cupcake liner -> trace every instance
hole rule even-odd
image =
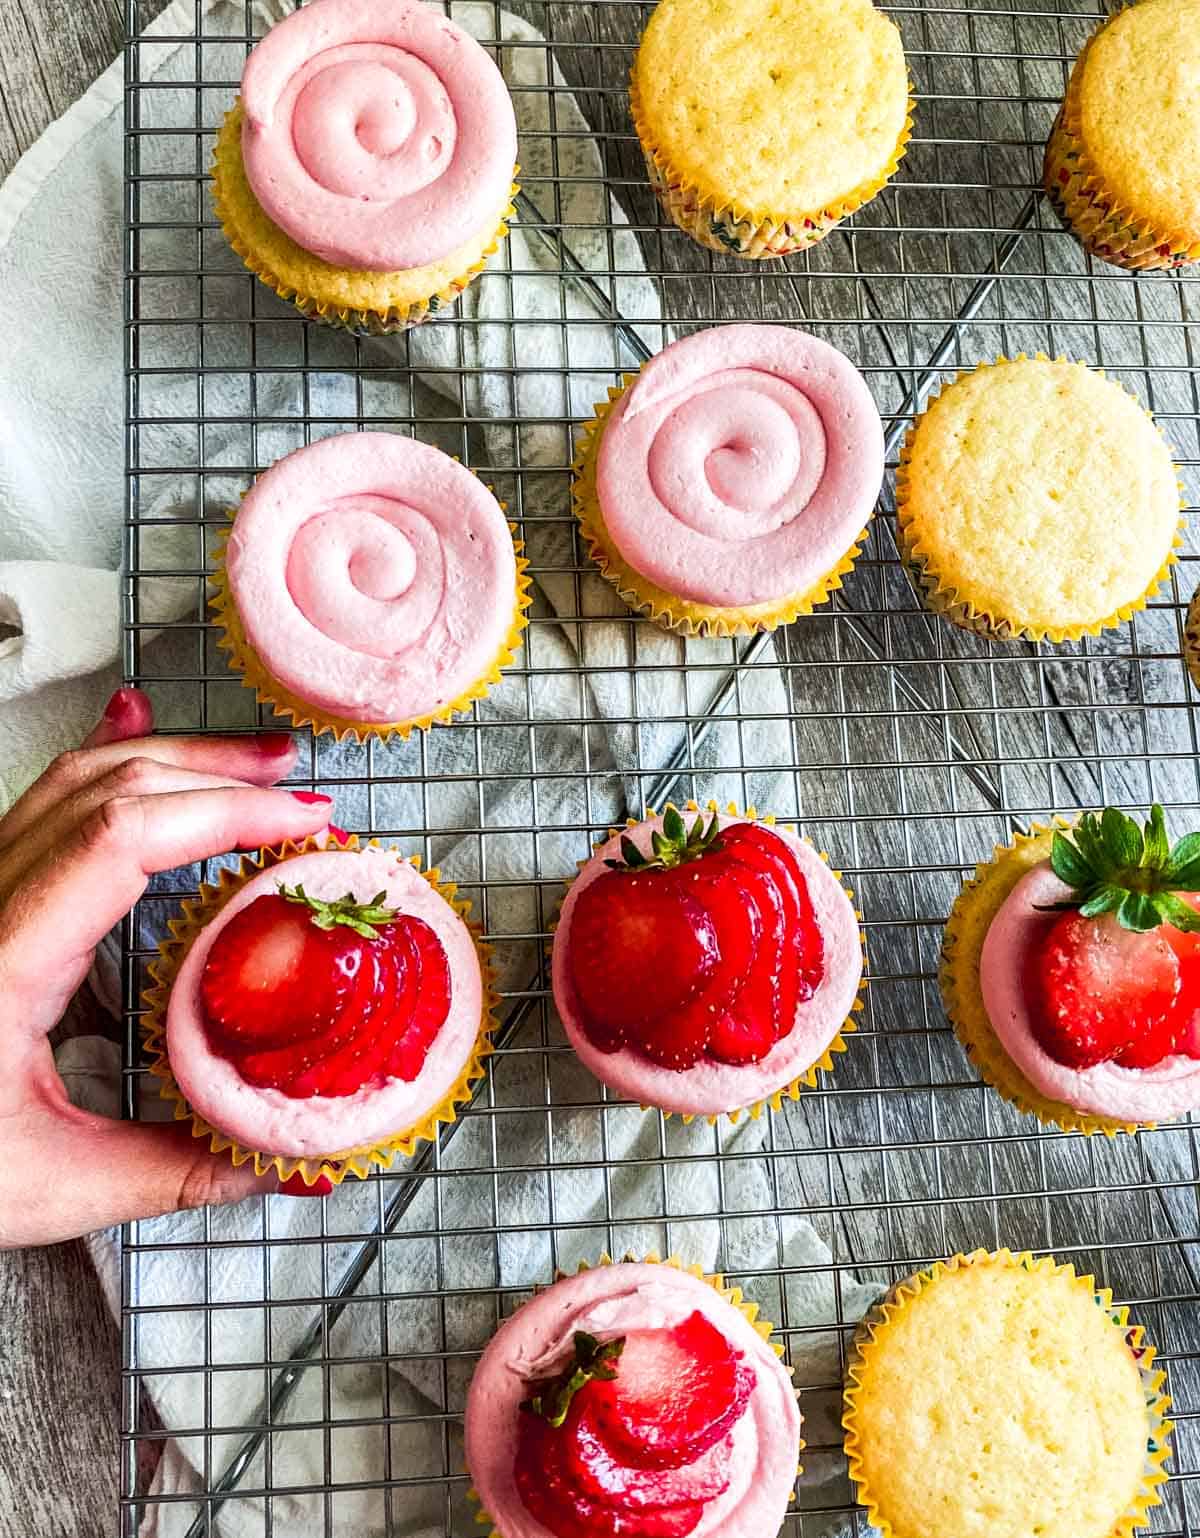
[[[218,648],[228,653],[229,668],[240,675],[243,686],[253,690],[259,703],[270,706],[276,716],[288,718],[295,728],[310,727],[315,736],[331,732],[338,742],[351,737],[361,743],[371,737],[407,739],[413,730],[426,730],[435,723],[444,723],[470,710],[473,702],[484,698],[502,679],[503,670],[512,663],[523,642],[522,633],[528,626],[527,611],[532,602],[531,582],[521,540],[514,540],[517,572],[513,621],[501,647],[486,673],[438,711],[402,722],[366,723],[332,715],[286,688],[266,670],[246,635],[230,589],[224,558],[236,511],[228,510],[231,527],[222,533],[216,552],[216,566],[209,578],[215,591],[208,601],[219,627]],[[516,526],[510,522],[509,529],[515,536]]]
[[[158,958],[147,968],[154,983],[143,994],[142,1036],[150,1072],[160,1080],[161,1097],[173,1102],[176,1121],[190,1120],[193,1138],[206,1139],[213,1154],[228,1150],[236,1167],[252,1160],[257,1176],[274,1171],[282,1182],[298,1173],[308,1186],[325,1176],[336,1186],[350,1173],[364,1179],[374,1167],[389,1169],[396,1155],[409,1156],[422,1141],[436,1141],[439,1127],[457,1121],[460,1108],[469,1104],[485,1071],[485,1060],[491,1053],[498,1001],[493,982],[492,947],[479,938],[477,926],[469,924],[480,961],[483,989],[480,1032],[457,1079],[440,1103],[425,1113],[418,1122],[388,1138],[320,1156],[297,1158],[248,1148],[215,1127],[191,1107],[171,1072],[166,1045],[166,1012],[171,989],[182,961],[204,928],[250,879],[294,857],[322,849],[322,841],[311,837],[299,843],[289,841],[243,858],[237,872],[222,867],[216,885],[202,884],[197,897],[183,901],[181,917],[168,923],[171,939],[160,942]],[[456,884],[441,881],[437,868],[422,872],[417,855],[407,860],[466,922],[472,904],[456,896]],[[339,846],[345,850],[382,846],[374,839],[363,845],[356,835],[344,835]]]
[[[818,211],[753,209],[702,191],[692,177],[671,162],[655,142],[644,117],[635,59],[630,79],[630,109],[652,187],[666,215],[700,244],[715,251],[755,259],[779,258],[802,251],[818,243],[838,224],[877,195],[896,172],[911,137],[915,101],[911,80],[905,122],[893,152],[882,172]]]
[[[1013,888],[1029,870],[1049,859],[1054,831],[1068,831],[1075,823],[1056,817],[1049,827],[1034,823],[1032,834],[1017,834],[1011,846],[997,846],[991,861],[980,863],[958,896],[946,924],[939,971],[939,982],[945,1011],[965,1052],[983,1081],[1022,1112],[1035,1116],[1041,1123],[1064,1130],[1115,1137],[1118,1132],[1132,1133],[1155,1124],[1129,1122],[1084,1112],[1044,1096],[1028,1080],[1004,1049],[988,1019],[979,979],[981,950],[990,924]]]
[[[627,1255],[617,1262],[606,1254],[602,1254],[594,1267],[585,1262],[579,1263],[574,1273],[557,1271],[555,1281],[565,1280],[571,1275],[580,1275],[597,1268],[632,1263],[663,1265],[692,1276],[709,1286],[742,1314],[780,1360],[789,1377],[794,1375],[794,1367],[782,1362],[785,1348],[782,1343],[771,1338],[776,1326],[761,1316],[759,1306],[745,1298],[741,1288],[727,1285],[721,1273],[706,1273],[699,1264],[688,1264],[673,1254],[664,1260],[656,1251],[642,1256]],[[474,1487],[469,1486],[466,1497],[476,1506],[475,1522],[488,1529],[487,1538],[508,1538],[493,1525],[493,1520],[483,1508],[481,1498]],[[801,1438],[797,1450],[802,1452],[806,1444]],[[797,1477],[803,1473],[803,1465],[798,1462]]]
[[[757,1121],[765,1110],[780,1112],[785,1100],[796,1101],[804,1088],[816,1088],[819,1073],[833,1073],[836,1056],[849,1050],[844,1038],[858,1030],[855,1016],[865,1009],[868,958],[862,913],[855,906],[854,913],[860,924],[859,932],[863,958],[863,974],[851,1011],[836,1035],[820,1056],[800,1074],[765,1098],[721,1113],[679,1113],[644,1104],[639,1108],[643,1111],[657,1110],[666,1120],[676,1116],[686,1125],[702,1117],[711,1126],[725,1119],[735,1126],[743,1115]],[[714,800],[708,800],[702,810],[710,814],[724,814],[774,827],[777,821],[773,814],[761,814],[750,805],[743,811],[732,801],[722,807]],[[660,814],[648,806],[643,819],[627,818],[623,829],[611,828],[593,846],[593,855],[599,852],[608,841],[626,829],[631,829]],[[830,869],[852,903],[855,893],[845,884],[841,872],[833,868],[826,852],[818,850],[819,857]],[[698,801],[690,800],[680,809],[672,801],[665,804],[663,811],[677,810],[685,815],[702,812]],[[550,953],[558,922],[557,918],[551,928]],[[578,861],[580,873],[590,861]]]
[[[940,1261],[896,1284],[863,1318],[848,1349],[842,1422],[850,1473],[860,1503],[866,1508],[870,1524],[886,1538],[907,1538],[893,1527],[879,1507],[863,1471],[857,1422],[858,1398],[870,1366],[871,1349],[910,1302],[941,1275],[980,1265],[1025,1269],[1034,1273],[1065,1274],[1103,1310],[1122,1335],[1139,1372],[1149,1421],[1142,1489],[1105,1538],[1129,1538],[1135,1529],[1148,1523],[1150,1509],[1162,1502],[1157,1488],[1166,1482],[1165,1462],[1170,1453],[1171,1421],[1167,1418],[1171,1401],[1163,1392],[1167,1374],[1153,1367],[1156,1349],[1144,1339],[1143,1327],[1129,1324],[1128,1307],[1114,1307],[1110,1289],[1097,1287],[1092,1276],[1077,1276],[1072,1265],[1057,1263],[1052,1257],[1034,1258],[1028,1251],[1015,1255],[1006,1248],[992,1253],[981,1250]]]
[[[911,425],[901,448],[895,486],[899,553],[926,607],[959,626],[991,640],[1063,643],[1097,635],[1126,623],[1161,588],[1178,559],[1175,553],[1183,544],[1185,495],[1179,481],[1181,515],[1171,549],[1143,593],[1100,620],[1091,623],[1057,627],[1018,623],[977,607],[967,594],[954,587],[944,587],[938,574],[928,562],[917,537],[912,532],[913,515],[908,504],[912,450],[918,427],[937,399],[964,378],[982,370],[1028,360],[1028,354],[1018,353],[1012,360],[1003,355],[956,373],[955,378],[934,390]],[[1071,362],[1073,366],[1107,377],[1106,372],[1060,355],[1053,360],[1041,351],[1033,355],[1035,361]],[[1137,403],[1153,423],[1153,414]]]
[[[816,606],[828,602],[832,593],[842,587],[842,579],[852,570],[869,532],[865,526],[843,557],[806,592],[753,606],[720,607],[697,603],[670,593],[636,571],[618,552],[605,523],[596,488],[596,466],[605,423],[615,404],[639,376],[635,372],[626,374],[620,387],[609,387],[607,401],[596,404],[593,418],[584,425],[581,442],[573,466],[572,501],[591,559],[627,605],[665,629],[689,636],[728,637],[772,630],[813,612]]]
[[[239,97],[226,116],[216,142],[212,170],[215,211],[225,237],[249,270],[281,298],[292,303],[309,320],[357,333],[384,335],[407,331],[448,306],[482,271],[508,234],[508,223],[515,215],[516,180],[491,239],[464,268],[447,279],[437,264],[396,274],[366,272],[352,274],[370,288],[386,288],[386,279],[406,279],[405,288],[416,291],[414,297],[346,303],[312,281],[306,288],[281,275],[263,237],[269,232],[271,245],[296,258],[315,279],[343,280],[350,270],[333,267],[301,247],[270,221],[255,199],[246,176],[241,149],[241,131],[244,111]],[[421,273],[428,274],[428,292],[422,292]]]
[[[1099,35],[1122,14],[1122,7],[1090,37],[1076,60],[1065,97],[1046,146],[1043,169],[1043,185],[1057,214],[1088,252],[1110,264],[1131,270],[1177,269],[1200,259],[1200,231],[1160,230],[1123,206],[1105,182],[1103,174],[1086,151],[1082,137],[1079,88],[1088,54]]]

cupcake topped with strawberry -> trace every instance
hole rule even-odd
[[[1200,896],[1200,833],[1169,843],[1162,808],[1155,804],[1144,827],[1114,808],[1084,815],[1072,826],[1036,830],[982,866],[960,896],[948,925],[941,980],[950,1018],[985,1078],[1018,1105],[1062,1126],[1088,1131],[1127,1129],[1178,1116],[1200,1106]]]
[[[570,1041],[586,1065],[618,1094],[673,1113],[717,1115],[754,1107],[814,1082],[817,1068],[828,1068],[857,1003],[864,965],[861,932],[850,897],[824,859],[808,844],[784,828],[732,813],[702,812],[692,803],[685,815],[672,807],[611,836],[583,866],[564,903],[553,951],[553,995]]]
[[[601,1265],[559,1282],[528,1303],[500,1328],[485,1351],[468,1392],[465,1424],[467,1465],[486,1518],[500,1538],[762,1538],[779,1530],[794,1484],[800,1448],[800,1417],[790,1379],[767,1335],[720,1282],[666,1264]]]

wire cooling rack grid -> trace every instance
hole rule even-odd
[[[1190,503],[1200,502],[1200,274],[1135,278],[1087,260],[1039,196],[1040,153],[1073,58],[1100,11],[1088,0],[889,5],[904,35],[918,100],[915,138],[893,187],[807,256],[759,266],[707,254],[658,219],[630,128],[624,82],[646,8],[620,0],[513,1],[537,31],[511,40],[504,58],[525,125],[520,221],[529,254],[481,279],[503,347],[480,362],[461,306],[432,321],[434,338],[368,343],[306,325],[244,273],[215,228],[206,180],[212,139],[265,14],[239,0],[174,7],[162,23],[129,0],[127,126],[129,471],[125,667],[178,730],[254,725],[252,697],[228,677],[206,621],[204,573],[225,506],[278,454],[323,434],[371,424],[418,435],[462,456],[508,499],[543,591],[520,662],[470,718],[399,745],[341,749],[305,738],[297,781],[334,794],[341,823],[450,863],[498,947],[504,981],[504,1046],[470,1113],[437,1147],[331,1203],[249,1203],[236,1212],[130,1225],[123,1252],[125,1406],[121,1530],[202,1535],[471,1533],[459,1420],[473,1361],[498,1320],[557,1268],[608,1253],[679,1250],[725,1269],[780,1327],[803,1394],[809,1450],[787,1533],[865,1532],[844,1474],[837,1424],[841,1354],[868,1284],[883,1285],[929,1259],[978,1245],[1044,1248],[1098,1273],[1146,1324],[1166,1363],[1178,1424],[1172,1479],[1154,1527],[1173,1534],[1200,1532],[1197,1142],[1190,1122],[1112,1142],[1047,1133],[979,1085],[945,1024],[933,982],[942,921],[964,873],[999,840],[1053,810],[1163,800],[1179,833],[1198,805],[1196,701],[1180,657],[1181,622],[1195,575],[1191,540],[1162,597],[1117,633],[1063,648],[988,645],[924,615],[899,568],[887,496],[858,566],[834,604],[771,641],[682,643],[628,616],[591,569],[573,534],[568,497],[571,421],[656,342],[657,332],[750,318],[798,323],[841,346],[865,371],[886,420],[890,468],[914,408],[948,369],[1039,347],[1107,367],[1154,409],[1178,456]],[[543,946],[565,875],[612,819],[670,796],[757,801],[793,815],[846,872],[864,910],[873,977],[867,1014],[832,1080],[757,1124],[691,1127],[610,1103],[570,1056],[549,1003]],[[143,1079],[136,1032],[146,963],[175,903],[206,873],[194,869],[159,882],[126,929],[127,1110],[135,1115]],[[601,220],[600,180],[567,90],[588,120],[606,180],[637,240]],[[170,1428],[194,1475],[149,1486]],[[549,253],[557,267],[550,310],[524,307]],[[476,402],[484,375],[510,392],[481,425]],[[503,17],[491,0],[470,9],[494,42]],[[621,321],[631,295],[645,294],[637,328]]]

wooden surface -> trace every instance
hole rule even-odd
[[[82,1243],[17,1253],[0,1253],[0,1293],[6,1304],[5,1325],[0,1337],[0,1538],[99,1538],[116,1530],[119,1405],[119,1340]],[[0,0],[0,176],[6,175],[21,154],[118,54],[122,36],[121,0]]]

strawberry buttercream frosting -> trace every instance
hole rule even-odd
[[[722,607],[760,604],[810,591],[846,554],[869,519],[882,482],[884,454],[881,418],[862,375],[839,350],[797,329],[763,325],[738,325],[709,329],[674,342],[649,362],[616,402],[605,421],[597,458],[596,491],[606,528],[619,553],[637,572],[670,592],[695,602]]]
[[[846,1023],[854,1007],[862,979],[863,953],[859,923],[850,898],[832,870],[812,846],[785,828],[771,827],[773,834],[786,842],[801,869],[823,944],[823,976],[811,998],[799,1004],[795,1024],[760,1061],[739,1065],[704,1059],[687,1069],[666,1068],[625,1047],[615,1052],[601,1051],[586,1034],[569,964],[572,914],[582,892],[607,871],[606,860],[621,858],[621,837],[629,837],[644,855],[651,853],[653,833],[662,829],[663,819],[657,815],[611,837],[586,864],[566,895],[555,937],[552,962],[553,997],[570,1043],[584,1064],[604,1083],[626,1098],[678,1114],[717,1115],[752,1106],[790,1085],[822,1057]],[[723,829],[745,819],[721,814],[718,823]]]
[[[269,31],[246,62],[241,91],[245,111],[242,150],[248,181],[265,214],[301,247],[337,267],[386,272],[422,267],[445,257],[498,218],[507,204],[516,160],[516,118],[502,75],[483,47],[433,5],[414,0],[312,0]]]
[[[327,1156],[387,1139],[409,1130],[445,1100],[472,1053],[481,1029],[484,995],[478,952],[466,923],[402,854],[370,847],[362,851],[328,850],[300,855],[276,865],[247,882],[198,936],[181,964],[169,998],[166,1023],[167,1056],[176,1082],[194,1111],[248,1149],[296,1158]],[[293,887],[300,883],[311,897],[334,901],[350,893],[364,903],[384,892],[384,905],[424,921],[434,931],[446,954],[450,978],[450,1010],[415,1080],[392,1079],[346,1096],[298,1098],[247,1083],[231,1062],[210,1047],[199,990],[205,963],[218,935],[236,914],[284,882]]]
[[[1070,900],[1074,895],[1045,862],[1031,869],[1018,881],[993,918],[984,940],[980,961],[980,988],[989,1023],[1004,1049],[1029,1082],[1046,1097],[1083,1112],[1129,1122],[1151,1122],[1172,1119],[1200,1106],[1200,1061],[1184,1054],[1174,1054],[1150,1068],[1126,1067],[1111,1061],[1080,1070],[1058,1062],[1044,1051],[1034,1035],[1024,985],[1034,950],[1058,914],[1039,910]]]
[[[503,1538],[553,1538],[523,1505],[513,1477],[520,1407],[530,1381],[554,1371],[570,1355],[575,1334],[582,1331],[603,1342],[635,1330],[672,1329],[698,1311],[742,1354],[756,1376],[746,1413],[734,1424],[730,1486],[709,1503],[689,1538],[764,1538],[777,1532],[784,1519],[797,1472],[801,1419],[790,1377],[771,1348],[739,1310],[701,1279],[668,1265],[625,1263],[591,1269],[554,1284],[518,1310],[497,1332],[483,1354],[468,1392],[465,1420],[466,1457],[471,1479],[485,1513]]]
[[[271,676],[293,694],[339,717],[370,723],[404,722],[430,715],[450,704],[493,669],[512,628],[517,607],[515,549],[503,510],[486,486],[455,460],[433,447],[392,433],[361,433],[328,438],[289,455],[262,475],[240,505],[225,555],[230,592],[248,641]]]

